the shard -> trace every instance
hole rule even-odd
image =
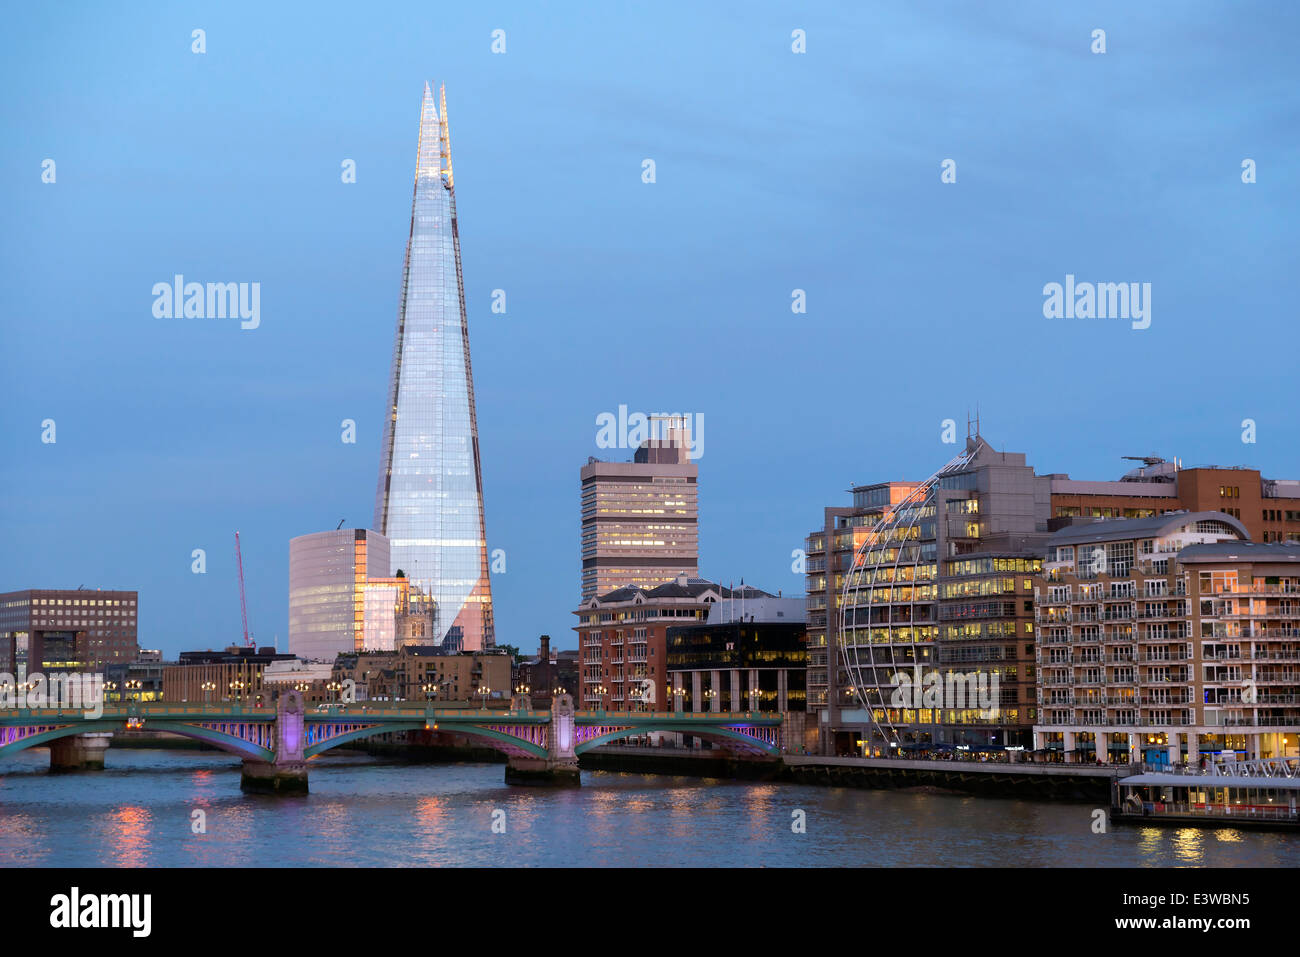
[[[381,454],[374,529],[390,538],[392,574],[400,570],[435,606],[430,644],[449,642],[471,651],[495,646],[478,436],[444,89],[438,102],[427,83],[423,95],[411,222],[404,268]]]

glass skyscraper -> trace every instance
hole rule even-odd
[[[467,651],[495,646],[476,417],[444,89],[438,103],[426,83],[422,105],[412,216],[402,283],[373,528],[390,538],[393,575],[400,569],[411,582],[413,595],[417,588],[435,602],[434,640],[459,639]]]

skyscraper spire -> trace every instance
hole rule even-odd
[[[381,455],[374,528],[390,538],[393,568],[403,568],[412,584],[436,603],[432,642],[459,641],[467,651],[494,646],[494,636],[477,427],[444,90],[440,106],[427,82],[422,101],[412,213],[403,277]]]

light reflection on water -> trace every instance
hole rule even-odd
[[[151,827],[150,812],[143,807],[130,805],[112,807],[107,812],[104,838],[100,850],[104,855],[100,863],[115,866],[140,867],[146,864],[151,843]]]
[[[238,760],[210,752],[109,750],[106,771],[51,776],[46,751],[27,751],[0,765],[0,867],[19,866],[678,866],[1054,866],[1294,866],[1300,859],[1300,834],[1183,828],[1115,827],[1095,835],[1091,805],[615,773],[584,773],[582,789],[508,787],[500,764],[416,765],[377,762],[358,755],[330,755],[312,762],[309,796],[277,797],[240,794]],[[806,834],[791,828],[795,809],[806,812]],[[206,814],[206,833],[193,833],[193,811]],[[505,833],[493,833],[494,811],[504,812]]]

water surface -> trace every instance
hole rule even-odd
[[[581,789],[556,790],[505,786],[502,764],[405,764],[334,752],[310,763],[310,795],[289,797],[243,795],[239,789],[239,760],[216,752],[109,749],[105,771],[50,775],[47,751],[34,749],[0,762],[0,866],[611,866],[1200,866],[1294,866],[1300,859],[1300,834],[1188,828],[1112,827],[1104,834],[1092,833],[1093,805],[605,772],[583,772]],[[195,810],[203,811],[207,833],[193,833]],[[807,833],[791,830],[801,810]]]

